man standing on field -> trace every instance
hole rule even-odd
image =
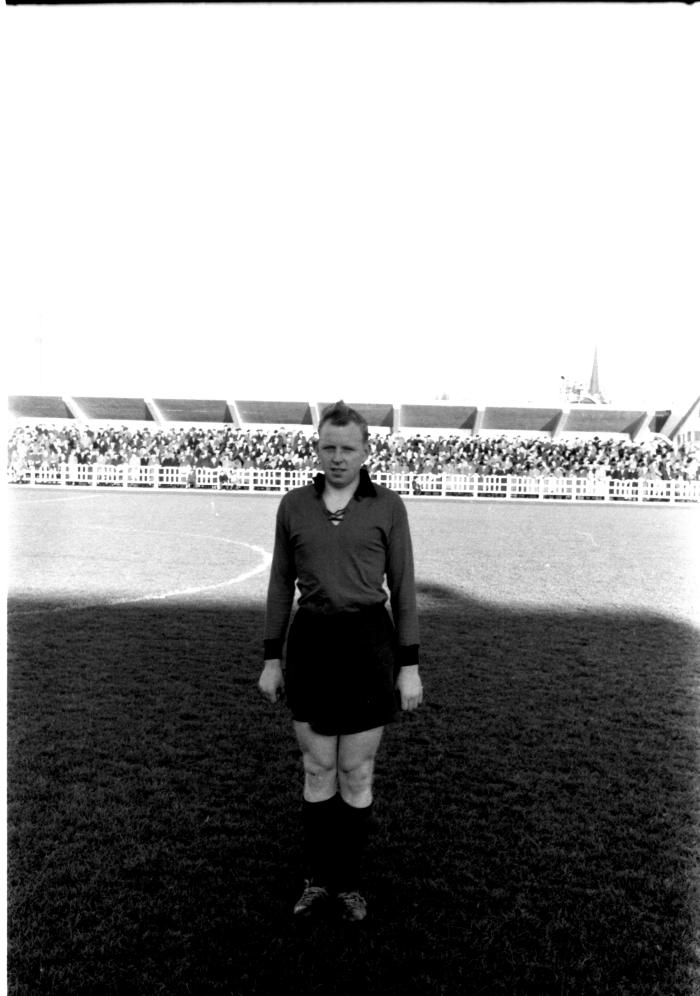
[[[406,509],[401,498],[389,489],[373,484],[363,465],[368,455],[368,425],[361,415],[341,401],[323,410],[319,426],[318,457],[321,470],[312,484],[287,492],[278,509],[264,632],[264,665],[258,687],[274,704],[284,689],[302,754],[305,775],[302,814],[305,888],[293,912],[302,917],[321,909],[335,896],[341,916],[350,921],[364,920],[368,908],[360,889],[360,864],[367,840],[371,813],[373,769],[384,726],[396,719],[398,707],[411,711],[421,704],[423,692],[418,666],[419,641],[412,548]],[[282,665],[283,647],[297,585],[299,592],[298,607],[288,634],[285,669]],[[385,577],[389,591],[393,622],[386,608]]]

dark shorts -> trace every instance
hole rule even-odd
[[[395,629],[386,608],[381,605],[358,612],[324,615],[300,608],[294,616],[287,641],[285,683],[287,700],[295,720],[309,723],[316,732],[330,736],[354,733],[382,726],[395,720],[399,711],[395,683],[397,670]]]

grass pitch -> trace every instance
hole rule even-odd
[[[230,495],[13,491],[11,529],[8,702],[9,991],[12,996],[162,994],[482,994],[549,996],[691,996],[700,990],[698,919],[698,636],[694,509],[409,501],[419,584],[426,705],[387,730],[376,775],[377,822],[368,859],[370,918],[361,926],[322,924],[301,930],[289,914],[298,890],[300,766],[287,715],[257,694],[267,564],[277,498]]]

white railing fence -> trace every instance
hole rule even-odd
[[[478,499],[584,500],[654,502],[700,502],[700,481],[558,477],[485,476],[453,474],[379,473],[372,474],[374,480],[406,496],[451,497]],[[169,489],[189,489],[193,488],[252,493],[282,493],[310,482],[315,471],[268,470],[255,468],[226,470],[222,468],[112,465],[98,464],[72,466],[64,463],[51,467],[32,468],[10,474],[10,483],[67,487],[107,487]]]

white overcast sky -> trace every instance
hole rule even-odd
[[[617,404],[688,405],[700,392],[700,141],[700,7],[680,4],[157,5],[0,8],[3,88],[3,321],[7,350],[7,393],[390,401],[543,402],[557,401],[562,375],[588,383],[596,344],[602,389]]]

